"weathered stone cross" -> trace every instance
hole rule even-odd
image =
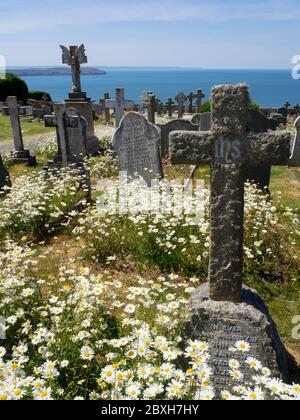
[[[125,99],[125,92],[124,88],[117,88],[116,91],[116,99],[109,99],[105,100],[105,108],[110,109],[115,109],[115,113],[116,127],[118,128],[126,110],[132,110],[134,107],[134,101],[126,100]]]
[[[210,222],[211,236],[209,278],[210,299],[216,301],[240,302],[242,290],[243,272],[244,202],[244,174],[246,166],[269,165],[288,165],[290,158],[290,146],[291,136],[289,132],[247,133],[247,111],[249,103],[248,85],[243,84],[237,85],[224,85],[213,88],[212,93],[212,130],[208,132],[173,132],[170,136],[170,156],[172,164],[211,164],[211,189]]]
[[[176,97],[175,99],[179,106],[178,109],[178,117],[179,119],[183,117],[184,113],[184,104],[187,98],[184,92],[180,92]]]
[[[63,53],[62,56],[62,60],[63,64],[70,65],[72,70],[72,76],[73,84],[72,89],[73,93],[81,93],[81,84],[80,73],[81,75],[80,65],[88,62],[85,53],[85,48],[83,44],[80,46],[70,46],[69,49],[66,47],[61,45],[60,47]]]
[[[173,107],[174,103],[171,97],[169,97],[167,103],[168,112],[168,116],[171,117],[173,116]]]
[[[189,113],[192,114],[193,112],[193,103],[195,96],[193,92],[191,92],[188,96],[187,94],[187,98],[189,102]]]
[[[155,124],[156,118],[155,120],[156,101],[156,95],[152,92],[148,91],[150,92],[145,92],[141,98],[143,102],[143,105],[146,109],[147,107],[148,117],[148,122]]]
[[[201,112],[202,100],[203,99],[205,98],[205,94],[199,89],[195,95],[196,101],[196,113],[200,113]]]

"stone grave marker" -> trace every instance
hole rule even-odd
[[[58,152],[53,161],[49,161],[48,167],[55,167],[59,168],[70,164],[80,164],[88,157],[99,154],[100,148],[97,137],[89,137],[87,134],[87,122],[83,116],[75,109],[65,107],[65,104],[54,104],[54,110],[55,114],[44,117],[46,127],[56,127],[57,136]]]
[[[88,136],[95,136],[94,124],[94,120],[93,109],[91,98],[88,98],[86,92],[83,92],[81,88],[81,65],[87,63],[88,61],[85,51],[85,47],[83,44],[79,46],[71,46],[68,48],[62,45],[60,45],[62,52],[62,60],[63,64],[67,64],[71,67],[72,75],[72,90],[65,101],[67,108],[72,108],[77,110],[86,120],[88,124],[87,130]]]
[[[198,289],[192,296],[189,316],[183,332],[183,341],[190,339],[208,340],[211,350],[212,358],[210,362],[212,367],[215,386],[227,386],[229,382],[228,362],[233,357],[229,350],[238,341],[244,340],[251,345],[251,356],[258,358],[264,365],[269,368],[274,376],[280,376],[288,382],[289,375],[286,350],[280,340],[276,327],[269,314],[265,304],[255,291],[243,287],[243,247],[244,225],[244,183],[246,166],[265,165],[288,165],[290,160],[290,150],[291,136],[289,132],[247,133],[247,115],[249,99],[248,85],[241,84],[216,86],[212,91],[212,130],[208,132],[173,132],[170,136],[170,155],[172,164],[211,164],[210,245],[210,259],[208,283]],[[241,369],[247,379],[250,374],[241,356]]]
[[[5,191],[5,187],[11,187],[11,182],[10,177],[8,172],[4,166],[1,154],[0,157],[0,196],[4,194],[3,193],[7,192]]]
[[[129,100],[125,100],[125,92],[124,88],[117,88],[116,91],[116,98],[115,100],[111,99],[106,100],[105,103],[105,107],[109,109],[114,109],[115,113],[116,127],[119,127],[121,119],[123,118],[125,111],[132,110],[134,107],[134,101]]]
[[[170,118],[173,117],[173,107],[174,103],[171,97],[169,97],[166,106],[167,104],[168,115]]]
[[[195,95],[192,91],[187,97],[189,104],[189,106],[188,113],[191,114],[193,113],[193,104],[195,96]]]
[[[156,104],[156,95],[152,92],[148,91],[150,92],[145,92],[141,98],[142,100],[142,104],[144,109],[147,109],[148,117],[148,122],[155,124],[156,118],[155,120]]]
[[[9,116],[9,107],[7,106],[3,106],[1,112],[2,110],[2,115],[5,116]]]
[[[178,119],[182,118],[184,115],[184,104],[186,100],[186,97],[184,93],[182,92],[180,92],[176,97],[175,99],[178,104]]]
[[[119,167],[121,172],[126,172],[129,179],[139,176],[143,178],[150,188],[152,180],[163,178],[163,172],[159,148],[160,134],[160,130],[153,124],[148,122],[145,117],[138,113],[131,111],[124,116],[118,129],[113,137],[112,144],[118,155],[119,159]]]
[[[169,122],[166,124],[160,125],[161,133],[161,157],[166,159],[169,155],[169,136],[171,132],[184,130],[185,131],[198,131],[199,129],[198,125],[193,124],[190,122],[186,120],[181,119],[177,119]]]
[[[196,101],[196,113],[201,113],[202,102],[202,98],[203,99],[205,98],[205,94],[203,93],[201,89],[198,89],[195,95]]]
[[[25,150],[23,140],[21,127],[20,120],[18,112],[17,98],[12,96],[13,97],[8,97],[6,101],[8,105],[12,129],[14,145],[14,149],[11,153],[13,160],[17,163],[26,163],[32,166],[36,165],[36,158],[30,154],[30,150]]]

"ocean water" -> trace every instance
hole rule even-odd
[[[198,89],[202,89],[208,99],[213,85],[227,83],[235,83],[244,82],[249,85],[252,99],[263,107],[281,107],[287,100],[294,106],[300,103],[300,80],[294,80],[291,75],[291,71],[285,70],[204,70],[158,69],[106,69],[107,74],[100,76],[82,76],[82,89],[87,92],[90,97],[98,102],[106,91],[110,92],[111,97],[114,97],[114,91],[116,87],[124,87],[126,98],[139,103],[140,97],[145,90],[153,91],[163,102],[169,97],[175,97],[179,91],[183,91],[187,94]],[[60,101],[66,98],[71,86],[71,76],[35,76],[33,77],[23,77],[30,89],[39,89],[49,91],[54,101]]]

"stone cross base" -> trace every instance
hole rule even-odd
[[[11,157],[15,164],[16,163],[27,163],[29,167],[30,166],[35,166],[37,163],[36,157],[30,155],[30,151],[28,150],[25,150],[21,151],[11,151]]]
[[[247,357],[253,357],[257,359],[266,367],[270,369],[273,377],[278,377],[289,383],[288,355],[281,341],[275,324],[271,317],[265,304],[256,291],[243,286],[242,300],[240,304],[213,301],[209,300],[208,283],[195,290],[190,300],[191,310],[183,331],[183,344],[187,343],[188,339],[207,341],[210,347],[210,365],[213,370],[212,379],[216,388],[225,388],[230,384],[229,368],[228,363],[230,359],[238,359],[241,365],[240,369],[245,376],[246,382],[257,373],[248,367],[245,362]],[[251,345],[250,353],[233,353],[228,350],[239,341],[246,341]]]

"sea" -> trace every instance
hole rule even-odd
[[[104,92],[109,92],[113,98],[116,87],[124,87],[126,99],[134,100],[137,104],[141,102],[140,98],[145,91],[153,91],[162,101],[166,101],[169,96],[173,98],[181,91],[188,93],[201,89],[206,95],[206,99],[209,99],[211,89],[213,85],[246,82],[250,87],[251,99],[255,101],[262,107],[281,107],[288,100],[292,106],[300,105],[300,80],[294,80],[290,70],[219,70],[147,68],[101,68],[106,71],[106,75],[90,76],[82,76],[82,90],[87,92],[88,96],[97,102],[103,97]],[[29,77],[22,77],[27,83],[30,90],[44,90],[50,93],[53,101],[61,101],[65,99],[71,87],[71,81],[70,76],[33,76]]]

